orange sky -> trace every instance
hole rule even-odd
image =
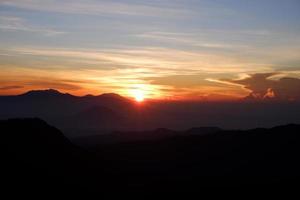
[[[200,1],[140,1],[136,2],[112,0],[89,1],[77,0],[71,1],[33,0],[29,1],[13,0],[9,1],[0,1],[0,95],[11,95],[23,93],[29,90],[50,88],[80,96],[88,94],[115,93],[129,97],[140,96],[144,98],[180,100],[184,99],[209,101],[239,99],[249,95],[263,97],[270,90],[277,97],[293,99],[298,91],[298,79],[300,75],[300,45],[299,12],[300,4],[292,0],[280,1],[270,4],[270,0],[250,1],[246,4],[234,1],[225,3],[206,0]],[[257,74],[271,74],[258,80]],[[276,81],[288,76],[294,80]],[[259,85],[253,84],[259,80]]]

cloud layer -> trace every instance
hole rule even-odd
[[[296,78],[288,77],[284,77],[277,79],[271,79],[279,73],[262,73],[260,74],[253,74],[246,78],[238,80],[227,80],[227,82],[242,85],[246,89],[250,90],[251,92],[248,97],[248,99],[270,99],[283,100],[283,101],[287,100],[292,101],[296,100],[300,100],[300,79]]]

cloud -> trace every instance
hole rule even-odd
[[[238,98],[246,95],[245,91],[233,84],[224,86],[224,84],[207,80],[207,77],[215,79],[228,78],[233,77],[232,73],[249,73],[253,71],[258,71],[255,67],[247,68],[244,63],[240,63],[237,60],[223,56],[192,50],[180,50],[169,48],[150,47],[146,48],[141,48],[137,47],[133,48],[89,49],[79,48],[75,49],[65,48],[29,47],[15,47],[9,49],[10,53],[20,58],[22,62],[18,65],[23,65],[25,63],[33,69],[29,74],[39,74],[36,70],[43,70],[47,67],[54,70],[47,70],[47,76],[55,77],[62,76],[72,79],[72,78],[90,81],[90,88],[107,88],[110,86],[121,86],[125,89],[113,90],[125,94],[126,89],[136,84],[148,84],[153,85],[157,94],[166,95],[179,95],[183,96],[187,94],[179,91],[169,92],[160,90],[167,87],[179,89],[182,88],[188,88],[189,93],[201,93],[201,95],[215,94],[225,96],[231,96]],[[44,59],[34,65],[25,60],[28,58],[28,60],[33,58],[37,59],[46,58],[48,63],[44,63]],[[87,84],[78,84],[84,87]],[[11,72],[11,68],[6,70]],[[264,70],[264,68],[260,68],[259,70]]]
[[[190,33],[164,32],[148,32],[140,34],[134,35],[134,36],[139,38],[156,40],[161,42],[174,43],[182,45],[186,45],[194,47],[212,49],[221,49],[225,50],[236,49],[244,49],[248,47],[247,45],[236,44],[221,42],[217,42],[215,38],[214,39],[210,39],[206,37],[203,37],[203,34],[204,30],[201,30],[201,32]],[[213,33],[208,31],[207,35]]]
[[[41,1],[37,0],[0,0],[0,5],[14,7],[22,9],[42,11],[51,12],[56,12],[68,14],[74,14],[97,15],[113,14],[122,15],[128,15],[137,16],[135,15],[144,16],[149,16],[156,17],[154,16],[177,17],[187,16],[192,12],[176,6],[159,5],[152,3],[134,3],[124,2],[126,3],[109,1],[81,0],[75,0],[71,1],[65,0],[45,0]]]
[[[5,90],[9,90],[18,89],[25,88],[23,86],[11,85],[13,86],[8,86],[0,87],[0,89],[1,91]]]
[[[33,26],[29,24],[28,23],[27,21],[23,19],[18,17],[8,16],[0,16],[0,30],[9,31],[21,31],[37,33],[41,33],[47,36],[52,36],[62,34],[63,34],[66,32],[58,31],[46,28]]]
[[[237,80],[224,80],[230,83],[242,85],[246,89],[250,90],[251,92],[247,98],[254,99],[270,99],[270,98],[278,100],[300,100],[300,79],[296,78],[288,77],[282,77],[277,80],[273,78],[281,73],[262,73],[260,74],[253,74],[246,78]]]
[[[140,47],[108,49],[80,49],[58,48],[25,47],[17,47],[15,48],[11,48],[10,51],[21,55],[53,57],[60,58],[73,62],[79,60],[87,64],[89,63],[101,65],[102,68],[108,65],[113,66],[120,66],[120,68],[138,68],[157,69],[156,74],[162,71],[175,72],[177,73],[167,75],[177,75],[179,70],[181,75],[183,73],[189,74],[193,71],[195,73],[203,72],[212,73],[228,72],[241,73],[250,72],[258,68],[261,70],[270,70],[270,67],[261,66],[261,64],[250,63],[246,63],[234,57],[229,57],[225,55],[195,50],[182,50],[170,48],[156,47],[138,48]]]
[[[56,81],[55,80],[51,81],[52,80],[47,81],[43,81],[36,80],[25,83],[26,85],[27,86],[32,86],[46,88],[60,89],[67,90],[77,90],[81,89],[81,87],[77,85],[64,82],[60,80]]]

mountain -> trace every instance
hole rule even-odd
[[[106,107],[102,106],[93,106],[79,112],[75,114],[69,119],[74,127],[78,126],[78,128],[92,129],[96,129],[100,127],[101,127],[102,130],[110,129],[114,127],[120,127],[121,125],[120,123],[124,122],[125,119],[121,112],[118,112]]]
[[[42,159],[46,158],[47,162],[49,160],[48,155],[56,159],[62,158],[64,154],[68,154],[72,150],[76,151],[76,146],[73,145],[59,130],[54,127],[50,126],[45,122],[36,118],[32,119],[12,119],[0,121],[1,137],[1,147],[6,149],[10,151],[21,158],[25,157],[24,158],[32,160],[37,159]]]
[[[253,186],[289,187],[290,189],[299,187],[300,167],[299,155],[300,151],[300,125],[292,124],[268,129],[264,128],[253,129],[244,131],[240,130],[221,130],[212,134],[183,134],[149,140],[138,140],[107,145],[99,145],[87,151],[74,145],[56,128],[39,119],[12,119],[0,121],[1,145],[1,166],[5,168],[2,172],[1,180],[6,182],[5,188],[16,190],[24,189],[28,191],[35,190],[47,190],[55,193],[58,188],[66,192],[83,191],[93,191],[97,193],[131,191],[144,191],[151,192],[159,190],[166,192],[171,191],[189,192],[202,190],[206,187]],[[155,136],[169,131],[164,128],[151,131]]]
[[[0,119],[27,117],[38,117],[46,120],[63,129],[72,129],[77,128],[73,125],[81,124],[81,128],[88,128],[100,130],[105,129],[108,127],[116,127],[118,126],[114,123],[116,119],[120,122],[120,116],[124,115],[127,116],[133,106],[133,102],[126,98],[116,94],[104,94],[97,96],[88,95],[81,97],[75,96],[68,94],[61,93],[56,90],[51,89],[47,90],[37,90],[14,96],[0,96]],[[111,124],[111,126],[107,125]]]
[[[50,89],[44,90],[30,91],[24,94],[13,96],[0,96],[0,119],[37,117],[43,119],[59,128],[71,137],[79,136],[83,136],[87,133],[96,134],[100,135],[105,132],[121,131],[136,130],[134,131],[154,130],[160,127],[172,130],[186,130],[192,127],[220,127],[226,129],[248,129],[258,127],[271,127],[279,124],[296,123],[300,123],[299,112],[300,114],[300,106],[299,102],[281,102],[265,101],[261,102],[253,101],[225,102],[205,102],[201,101],[197,102],[181,101],[146,101],[138,104],[134,101],[113,93],[98,95],[88,95],[80,97]],[[211,132],[207,129],[199,132]],[[196,134],[200,130],[195,130]]]
[[[56,106],[60,107],[63,111],[71,107],[76,109],[77,105],[79,110],[83,107],[88,106],[99,105],[106,106],[112,109],[116,109],[132,102],[128,99],[119,95],[115,94],[104,94],[97,96],[89,95],[80,97],[78,96],[74,96],[70,94],[66,93],[60,93],[59,91],[52,89],[46,90],[36,90],[30,91],[20,95],[10,96],[0,96],[0,104],[3,109],[5,104],[11,107],[10,113],[17,112],[17,110],[13,110],[13,106],[24,107],[29,106],[34,108],[35,105],[37,107],[42,105],[51,106]],[[60,102],[64,105],[59,105]],[[22,105],[16,105],[20,103]],[[52,112],[49,109],[48,112]]]
[[[192,128],[186,131],[187,133],[188,134],[192,134],[190,135],[197,134],[202,134],[200,135],[211,134],[216,133],[222,131],[222,129],[217,127],[195,127],[193,128]]]
[[[177,131],[169,129],[163,128],[158,128],[154,130],[146,131],[117,131],[110,133],[116,138],[118,138],[118,141],[128,142],[137,141],[150,141],[164,139],[172,138],[178,136],[200,135],[214,134],[219,132],[223,130],[217,127],[195,127],[184,131]]]
[[[116,131],[111,133],[114,137],[118,138],[119,141],[126,142],[141,141],[156,140],[166,138],[173,137],[180,134],[180,132],[168,129],[163,128],[159,128],[151,131],[128,131],[124,132],[120,131]]]
[[[29,98],[43,98],[60,97],[64,97],[68,96],[70,96],[68,97],[73,96],[67,93],[64,94],[59,92],[59,91],[52,89],[48,89],[46,90],[35,90],[29,91],[23,94],[17,96]]]
[[[49,89],[51,90],[30,91],[26,93],[20,95],[12,96],[0,96],[0,107],[1,111],[0,116],[3,119],[10,117],[10,118],[17,117],[39,117],[48,119],[54,116],[64,115],[69,112],[70,112],[76,107],[77,103],[77,98],[71,95],[67,94],[63,94],[55,90]]]
[[[83,184],[79,181],[86,181],[85,178],[90,170],[90,166],[95,166],[88,163],[92,162],[91,156],[85,151],[74,145],[63,135],[61,131],[41,120],[36,118],[30,119],[13,119],[0,121],[0,128],[1,138],[0,143],[1,153],[1,167],[2,169],[1,178],[5,183],[2,189],[6,188],[21,191],[29,191],[33,188],[36,190],[46,190],[67,188],[66,186],[74,187]],[[78,173],[81,169],[82,171]]]
[[[300,170],[299,172],[300,162],[299,156],[300,150],[300,125],[289,124],[291,125],[280,126],[269,129],[264,128],[247,130],[248,131],[236,130],[219,131],[215,133],[202,135],[201,133],[191,135],[187,134],[183,134],[155,140],[150,140],[134,141],[107,146],[98,145],[98,154],[100,154],[107,160],[115,160],[124,161],[126,168],[132,170],[128,173],[143,175],[153,181],[145,185],[152,187],[157,187],[177,189],[184,191],[202,187],[222,187],[254,185],[259,185],[265,187],[270,185],[277,186],[287,186],[291,188],[296,188],[299,186]],[[139,181],[144,181],[140,179],[135,178]]]
[[[87,134],[83,136],[72,138],[72,141],[80,146],[91,148],[95,147],[98,145],[111,145],[121,143],[126,143],[151,141],[164,140],[180,136],[194,136],[201,135],[201,136],[218,133],[223,130],[217,127],[195,127],[184,131],[177,131],[169,129],[163,128],[158,128],[153,130],[145,131],[115,131],[107,133],[101,134]]]

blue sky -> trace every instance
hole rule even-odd
[[[277,77],[288,76],[299,77],[300,71],[300,21],[300,0],[254,0],[250,1],[220,0],[169,0],[137,1],[125,0],[121,1],[83,0],[8,0],[0,0],[0,76],[5,87],[22,85],[24,89],[53,87],[65,91],[77,94],[111,92],[116,92],[130,96],[133,90],[143,90],[146,96],[150,97],[211,96],[243,96],[249,92],[244,86],[225,84],[220,80],[241,78],[258,73],[278,73]],[[1,90],[3,94],[18,93],[20,89]]]

